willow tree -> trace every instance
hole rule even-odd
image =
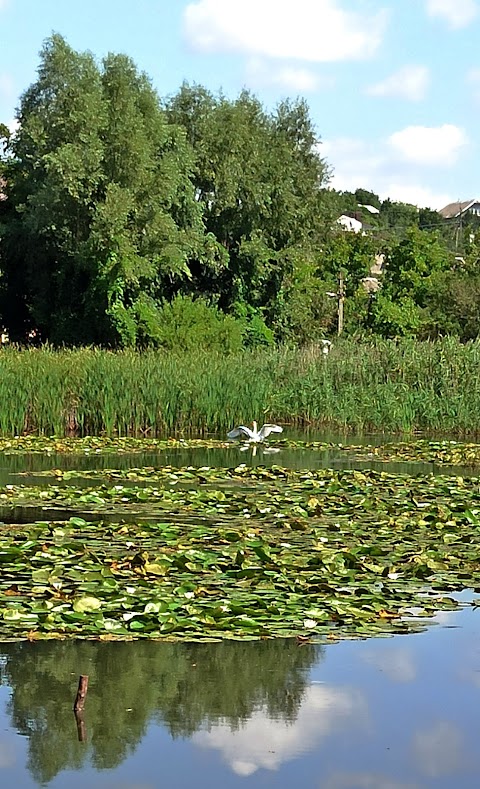
[[[126,345],[155,340],[157,310],[174,282],[191,277],[189,261],[198,261],[207,266],[215,259],[216,247],[205,235],[201,212],[190,177],[194,156],[183,129],[168,123],[149,79],[124,55],[109,55],[99,66],[91,54],[74,52],[60,35],[53,35],[42,48],[37,79],[22,96],[18,113],[19,128],[11,144],[12,158],[7,171],[8,214],[7,231],[2,247],[5,294],[3,312],[13,336],[22,334],[27,323],[39,329],[43,338],[56,342],[97,342]]]

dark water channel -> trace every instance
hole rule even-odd
[[[0,787],[20,789],[47,786],[52,789],[188,789],[279,787],[285,789],[476,789],[480,784],[480,752],[476,741],[480,720],[480,612],[473,607],[438,615],[426,631],[405,636],[317,645],[278,640],[261,642],[186,644],[136,642],[112,643],[74,641],[0,644]],[[21,478],[15,474],[52,469],[100,469],[166,465],[225,466],[274,463],[293,468],[376,468],[399,473],[472,473],[462,469],[437,469],[431,464],[393,463],[359,460],[346,453],[288,450],[273,454],[229,449],[172,450],[150,454],[74,456],[10,455],[0,457],[0,483],[49,484],[43,477]],[[71,709],[80,673],[89,674],[90,681],[85,710],[84,733],[80,732]]]
[[[472,608],[441,615],[428,631],[407,636],[315,646],[282,641],[191,645],[180,644],[79,642],[3,644],[0,648],[0,785],[22,789],[45,786],[55,789],[161,789],[258,787],[342,789],[478,789],[480,772],[480,755],[477,743],[480,701],[480,614]],[[78,673],[91,676],[85,711],[85,741],[80,742],[72,708]]]

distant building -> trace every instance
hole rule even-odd
[[[374,206],[366,204],[359,204],[359,207],[366,209],[369,213],[374,214],[380,214],[380,210]]]
[[[439,212],[442,217],[447,220],[459,218],[468,215],[472,215],[480,217],[480,201],[476,199],[455,202],[449,204],[440,210]]]
[[[363,223],[359,220],[353,217],[343,214],[336,220],[338,224],[342,225],[343,228],[347,231],[358,233],[362,231]]]

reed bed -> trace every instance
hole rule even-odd
[[[392,341],[337,341],[327,358],[315,347],[304,350],[277,349],[226,355],[200,351],[179,354],[156,351],[108,351],[92,348],[71,350],[4,348],[0,350],[0,434],[9,436],[30,432],[46,435],[87,435],[154,436],[177,433],[196,434],[223,432],[235,424],[263,418],[289,424],[319,426],[352,431],[414,431],[447,432],[461,436],[480,433],[480,341],[461,344],[450,337],[436,342]]]

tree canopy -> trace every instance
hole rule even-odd
[[[97,344],[109,347],[237,347],[278,341],[299,344],[314,341],[336,330],[336,303],[326,294],[335,292],[340,268],[346,273],[345,332],[424,336],[451,332],[467,338],[477,334],[476,298],[467,297],[468,281],[479,279],[476,217],[447,223],[436,211],[386,199],[365,188],[340,193],[329,186],[330,167],[323,157],[320,139],[305,100],[285,100],[269,111],[246,89],[234,99],[185,82],[173,96],[160,98],[146,75],[124,54],[110,54],[99,63],[91,53],[74,51],[60,35],[53,34],[41,49],[37,78],[20,99],[15,133],[0,123],[0,316],[12,339],[23,341],[31,329],[39,339],[56,344]],[[335,220],[343,213],[362,221],[362,233],[346,233]],[[375,289],[364,286],[379,258],[386,261]],[[460,272],[457,259],[468,261]],[[468,329],[461,321],[468,312]]]

